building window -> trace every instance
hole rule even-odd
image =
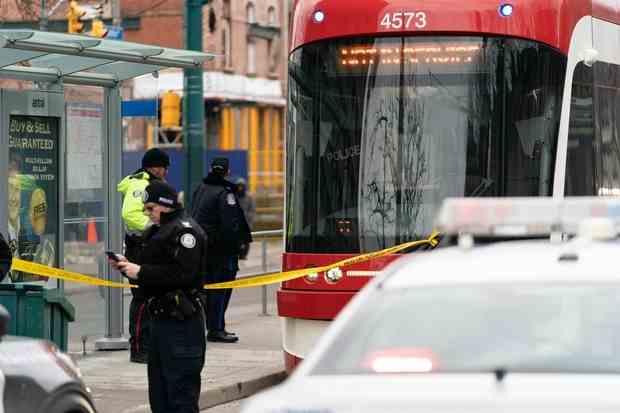
[[[252,24],[256,23],[256,19],[255,6],[250,1],[247,6],[246,10],[247,16],[247,22],[248,24]]]
[[[232,57],[230,29],[230,23],[227,21],[222,21],[221,43],[222,51],[224,54],[224,68],[232,68]]]
[[[275,38],[268,41],[268,59],[269,71],[271,74],[275,74],[277,70],[280,57],[280,41],[278,37]]]
[[[277,20],[276,10],[274,6],[270,6],[268,9],[268,25],[272,27],[278,27],[279,25],[278,18]]]
[[[222,17],[226,19],[230,19],[231,15],[231,9],[230,0],[224,0],[223,2]]]
[[[247,50],[247,73],[250,74],[255,74],[256,72],[256,44],[253,39],[248,41]]]

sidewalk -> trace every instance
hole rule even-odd
[[[261,288],[245,288],[234,291],[226,317],[227,330],[235,332],[240,338],[240,342],[233,344],[207,343],[206,365],[202,375],[202,391],[200,405],[202,409],[246,397],[264,388],[274,385],[284,378],[284,366],[281,339],[280,319],[276,315],[275,295],[278,285],[269,285],[267,289],[268,316],[259,315],[262,311],[261,299],[262,293]],[[146,366],[128,362],[128,351],[103,352],[94,350],[94,341],[105,333],[105,307],[103,288],[67,283],[66,290],[68,298],[76,308],[76,320],[69,325],[69,353],[77,362],[83,374],[85,383],[91,388],[99,413],[134,413],[149,412],[148,403]],[[248,260],[240,262],[239,276],[260,273],[262,268],[262,247],[258,242],[253,244]],[[276,241],[268,243],[267,258],[269,269],[280,268],[282,243]],[[85,273],[96,273],[96,263],[93,258],[91,263],[85,259],[70,266],[72,270]],[[124,332],[128,331],[127,311],[131,297],[128,288],[123,296],[124,308]],[[86,356],[82,355],[82,337],[87,337]]]
[[[281,340],[280,319],[275,315],[275,308],[270,305],[268,316],[258,315],[260,308],[254,305],[234,309],[228,317],[227,329],[236,332],[240,338],[240,342],[233,344],[207,343],[206,363],[202,375],[202,389],[199,408],[203,409],[249,396],[265,388],[275,385],[284,379],[284,367]],[[134,413],[149,412],[148,402],[146,366],[128,362],[128,351],[101,352],[91,351],[85,357],[80,353],[71,353],[72,357],[77,361],[84,377],[85,382],[91,389],[99,413]]]

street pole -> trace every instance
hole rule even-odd
[[[46,0],[40,0],[40,20],[39,29],[42,31],[47,31],[48,20],[48,16],[46,8]]]
[[[121,13],[120,0],[112,0],[111,3],[112,25],[117,27],[121,27],[122,23],[121,17]]]
[[[184,69],[183,127],[183,143],[186,155],[184,174],[184,181],[185,205],[190,205],[192,191],[200,182],[204,174],[204,140],[205,120],[203,90],[203,68]],[[185,46],[187,50],[202,51],[202,7],[209,1],[205,0],[185,0]]]

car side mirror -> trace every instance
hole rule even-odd
[[[10,320],[11,317],[10,314],[4,306],[0,305],[0,340],[7,334],[9,330]]]

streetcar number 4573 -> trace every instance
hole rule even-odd
[[[386,29],[407,29],[416,28],[420,29],[427,26],[427,16],[425,12],[395,12],[393,13],[387,13],[381,18],[380,26]]]

